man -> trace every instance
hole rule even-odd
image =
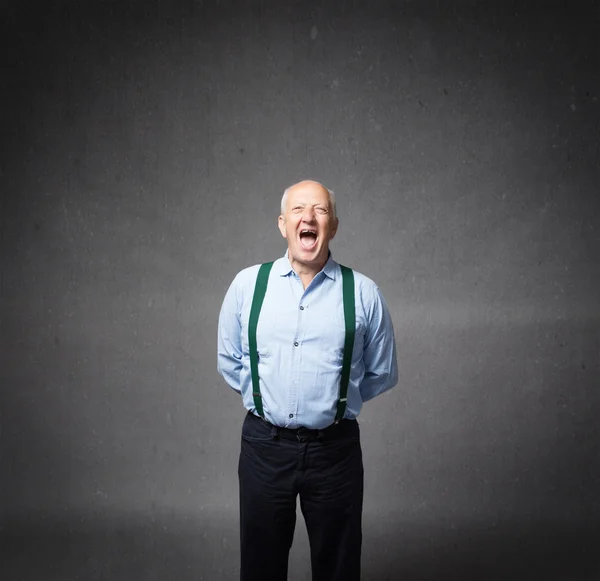
[[[287,253],[270,267],[257,265],[240,271],[230,286],[220,311],[218,335],[218,370],[233,389],[241,394],[247,414],[243,424],[239,471],[241,537],[241,581],[285,581],[296,518],[296,499],[299,494],[310,543],[313,581],[359,581],[362,533],[363,469],[357,417],[364,402],[393,387],[397,381],[396,353],[392,323],[385,301],[373,281],[334,262],[328,248],[338,229],[334,193],[315,181],[303,181],[287,189],[282,197],[279,228],[288,245]]]

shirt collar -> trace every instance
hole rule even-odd
[[[277,274],[280,276],[287,276],[294,272],[289,259],[288,252],[286,249],[286,252],[282,258],[276,262]],[[329,252],[329,256],[327,261],[321,271],[324,275],[333,280],[336,280],[337,267],[337,263],[333,260],[331,252]]]

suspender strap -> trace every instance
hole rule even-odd
[[[342,368],[340,386],[340,393],[335,421],[337,424],[344,416],[347,400],[347,395],[351,366],[355,332],[355,301],[354,278],[353,272],[350,268],[340,265],[342,274],[344,315],[346,332],[345,337]]]
[[[264,418],[264,414],[260,390],[258,370],[258,363],[257,340],[256,335],[259,316],[266,292],[269,275],[273,262],[269,262],[261,265],[257,277],[249,319],[248,335],[250,358],[250,362],[253,392],[254,405],[260,416]]]

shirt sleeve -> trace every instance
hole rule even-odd
[[[363,351],[363,358],[365,369],[364,377],[359,388],[363,402],[371,399],[395,386],[398,380],[398,374],[394,331],[391,317],[386,303],[378,288],[374,286],[371,300],[367,308],[368,327],[365,336]]]
[[[236,277],[228,289],[220,311],[218,325],[218,352],[217,369],[231,388],[241,394],[240,375],[242,368],[241,310],[239,286],[239,277]]]

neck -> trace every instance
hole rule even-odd
[[[314,266],[312,265],[308,265],[303,263],[299,263],[293,259],[290,260],[290,263],[295,272],[297,273],[301,280],[305,289],[307,288],[314,278],[322,269],[325,265],[328,259],[328,255],[325,260]]]

